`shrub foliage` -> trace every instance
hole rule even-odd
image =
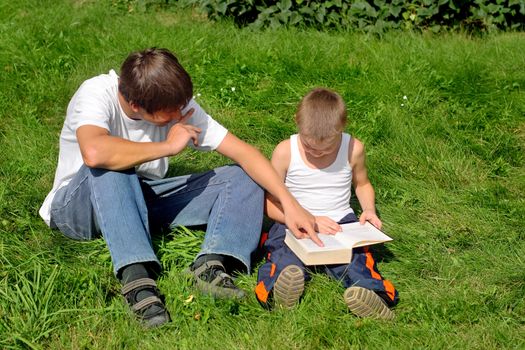
[[[523,29],[525,21],[525,0],[395,0],[356,0],[331,0],[327,1],[295,0],[186,0],[190,3],[202,7],[210,19],[233,18],[237,24],[257,27],[306,26],[322,29],[330,28],[378,33],[391,29],[410,29],[429,30],[436,32],[452,29],[465,29],[469,31],[486,31],[492,29]]]

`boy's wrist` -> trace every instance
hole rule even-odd
[[[286,211],[286,209],[299,203],[295,200],[295,198],[290,195],[292,194],[287,193],[283,193],[283,194],[279,200],[283,209],[283,211]]]

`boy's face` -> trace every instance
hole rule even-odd
[[[320,141],[310,137],[302,135],[300,137],[301,143],[306,154],[312,157],[316,158],[320,158],[337,152],[340,144],[341,134],[337,134],[329,138]]]
[[[181,109],[177,108],[172,110],[162,110],[151,113],[149,113],[140,107],[138,114],[142,120],[149,122],[158,126],[164,126],[173,121],[177,122],[181,120],[182,116]]]
[[[183,118],[182,111],[183,107],[178,107],[166,109],[161,110],[150,113],[140,106],[132,101],[128,101],[124,98],[120,92],[119,92],[118,96],[120,104],[123,108],[124,112],[129,118],[137,120],[143,120],[158,126],[164,126],[173,121],[178,122]]]

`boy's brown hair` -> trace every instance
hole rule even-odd
[[[322,141],[335,135],[343,131],[347,120],[347,112],[345,103],[341,96],[335,92],[325,88],[315,88],[308,93],[301,101],[296,112],[295,120],[300,133],[306,136]]]
[[[126,101],[134,103],[143,108],[149,113],[153,113],[162,110],[171,110],[183,107],[187,105],[193,96],[193,88],[190,76],[180,64],[176,56],[167,49],[150,48],[142,51],[131,53],[122,64],[119,83],[119,91]]]

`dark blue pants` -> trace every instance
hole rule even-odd
[[[378,270],[377,265],[368,247],[353,248],[352,260],[349,264],[340,264],[317,266],[315,267],[316,271],[322,271],[342,283],[345,288],[352,286],[358,286],[372,290],[382,297],[389,306],[395,305],[398,301],[398,292],[390,281],[383,279]],[[302,262],[290,249],[284,242],[286,225],[275,223],[271,228],[266,239],[262,245],[266,254],[266,261],[260,268],[258,272],[258,283],[255,291],[258,299],[261,303],[266,303],[269,295],[281,271],[287,266],[292,265],[296,265],[303,270],[306,280],[310,280],[310,275],[308,270]],[[344,217],[338,224],[348,223],[357,221],[356,216],[352,213]]]

